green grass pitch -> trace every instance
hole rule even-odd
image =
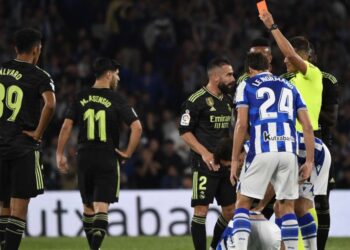
[[[193,249],[191,238],[187,236],[179,237],[107,237],[104,242],[101,250],[149,250],[189,250]],[[88,250],[87,244],[84,238],[24,238],[20,249],[27,250],[84,250],[84,249]],[[343,250],[350,249],[350,238],[331,238],[328,242],[326,249],[329,250]],[[209,245],[209,238],[208,240],[208,247]]]

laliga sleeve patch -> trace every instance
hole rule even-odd
[[[180,125],[183,126],[188,126],[190,124],[190,120],[191,118],[189,112],[189,110],[186,110],[185,112],[181,117]]]

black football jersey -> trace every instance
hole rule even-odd
[[[229,137],[231,124],[233,103],[232,97],[229,95],[223,95],[219,98],[212,94],[204,87],[203,87],[188,98],[182,105],[182,112],[179,129],[181,135],[187,132],[192,132],[198,141],[207,148],[208,151],[213,153],[221,138]],[[198,163],[202,161],[200,154],[199,156],[195,151],[191,151],[192,155],[192,166],[195,168],[200,168],[204,171],[209,171],[207,167],[199,167],[203,165]],[[225,171],[221,167],[219,172],[213,172],[210,174],[222,174],[220,170]]]
[[[129,125],[139,118],[136,113],[127,103],[126,99],[116,92],[110,89],[104,88],[100,89],[96,88],[89,88],[78,93],[75,99],[67,111],[66,118],[73,120],[74,124],[77,124],[79,129],[78,144],[79,149],[82,148],[94,148],[98,147],[113,148],[119,147],[119,131],[123,121],[124,122]]]
[[[12,154],[16,156],[19,154],[25,153],[32,149],[38,148],[37,142],[31,138],[22,133],[23,130],[31,131],[35,130],[39,122],[42,106],[42,93],[48,91],[54,92],[54,86],[53,81],[48,73],[36,66],[19,60],[11,60],[0,65],[0,148],[3,155],[7,155]]]

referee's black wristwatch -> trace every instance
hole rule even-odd
[[[270,32],[274,30],[278,29],[278,25],[274,23],[274,25],[273,23],[269,29]]]

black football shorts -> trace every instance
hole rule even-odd
[[[192,196],[191,205],[192,207],[200,205],[208,205],[213,202],[214,198],[216,199],[218,205],[223,207],[234,204],[236,200],[236,188],[231,184],[229,175],[222,176],[218,175],[218,176],[208,174],[204,172],[193,170],[192,176],[193,174]]]
[[[84,148],[78,151],[77,159],[78,169],[78,186],[81,194],[82,200],[84,204],[90,204],[94,202],[100,202],[113,203],[118,201],[120,185],[120,168],[117,153],[113,150]]]
[[[38,151],[31,151],[26,154],[18,158],[10,159],[2,159],[0,165],[0,200],[4,202],[8,202],[10,198],[15,198],[28,199],[36,196],[44,192],[43,169],[41,158],[41,153]]]

